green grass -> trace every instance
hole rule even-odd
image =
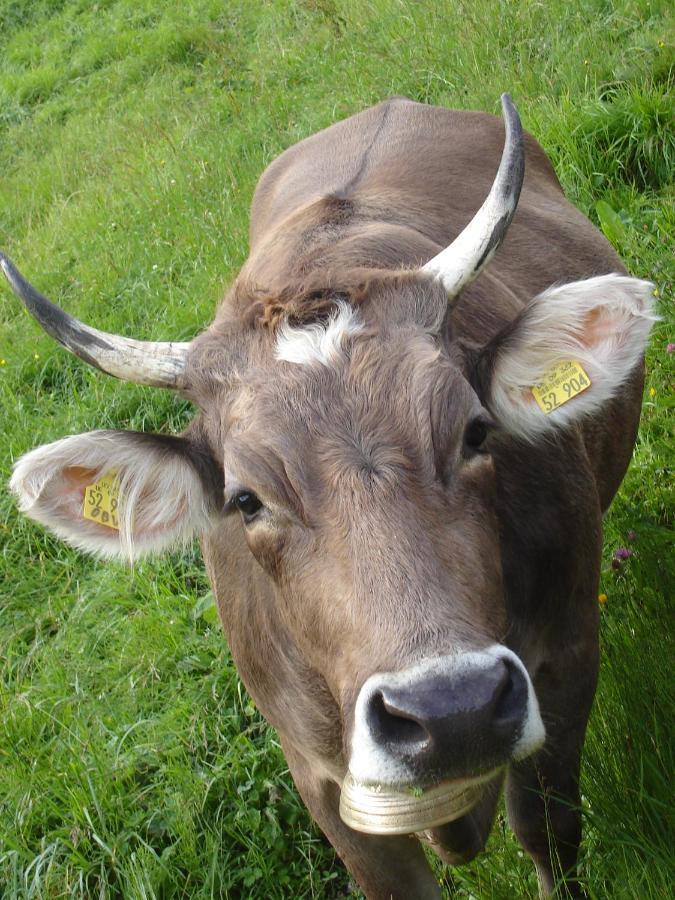
[[[669,478],[675,355],[665,349],[675,337],[670,304],[673,286],[673,25],[668,4],[649,0],[518,2],[278,0],[185,0],[181,5],[142,0],[5,0],[0,6],[0,244],[42,289],[75,314],[100,327],[152,339],[189,339],[209,321],[219,296],[246,257],[248,206],[255,183],[267,163],[297,139],[393,93],[432,103],[497,111],[500,91],[511,90],[526,126],[545,146],[570,198],[604,229],[634,273],[655,280],[663,320],[655,329],[648,356],[647,394],[634,464],[606,522],[601,681],[589,731],[583,778],[585,839],[582,869],[591,898],[664,898],[672,895],[672,666],[672,622],[666,602],[673,592]],[[23,898],[326,897],[350,894],[348,878],[298,801],[273,732],[261,721],[238,681],[217,624],[198,550],[140,564],[133,571],[84,559],[20,516],[4,488],[0,493],[0,896]],[[176,431],[190,418],[190,408],[162,392],[125,385],[99,375],[54,346],[4,287],[0,293],[0,481],[5,485],[14,458],[39,443],[100,426]],[[478,898],[536,897],[534,871],[499,817],[486,856],[444,877],[448,892]],[[615,571],[610,560],[632,528],[634,555]]]

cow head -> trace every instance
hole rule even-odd
[[[129,380],[182,390],[200,409],[192,426],[179,438],[107,430],[66,438],[28,453],[17,462],[12,482],[22,510],[77,546],[104,555],[137,556],[202,532],[220,593],[232,544],[244,549],[235,564],[249,570],[266,605],[265,621],[276,627],[320,688],[306,701],[340,738],[325,766],[339,781],[349,770],[349,783],[393,791],[453,784],[444,797],[455,798],[446,819],[458,814],[457,786],[470,787],[537,749],[545,738],[536,695],[525,665],[504,643],[508,628],[501,571],[492,447],[506,436],[537,442],[589,415],[614,395],[640,359],[651,322],[649,284],[612,274],[554,288],[532,299],[518,317],[484,346],[465,348],[453,333],[452,300],[490,260],[514,213],[522,179],[520,128],[513,107],[505,100],[507,139],[499,174],[485,204],[457,240],[418,271],[370,273],[358,283],[336,279],[289,315],[239,315],[236,303],[225,304],[213,325],[190,345],[144,343],[105,334],[73,320],[38,294],[2,256],[4,273],[41,324],[71,350],[103,370]],[[589,383],[572,401],[543,413],[531,390],[557,363],[579,362]],[[119,529],[82,516],[85,488],[113,470],[119,489]],[[358,789],[343,810],[347,822],[376,831],[359,819]],[[438,809],[429,819],[396,826],[414,831],[438,821]],[[312,752],[312,733],[298,742]],[[271,720],[283,718],[267,703]]]

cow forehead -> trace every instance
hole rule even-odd
[[[292,469],[328,471],[335,473],[363,470],[411,471],[427,465],[438,445],[454,445],[469,415],[480,410],[478,399],[460,372],[434,338],[413,327],[374,331],[354,310],[339,308],[327,321],[297,328],[289,325],[278,330],[273,352],[252,376],[242,380],[241,391],[230,408],[226,455],[240,471],[255,457],[265,467],[281,465],[288,474]]]
[[[347,412],[351,418],[370,414],[374,422],[381,418],[379,410],[397,414],[394,421],[405,427],[417,409],[423,409],[425,418],[435,395],[444,394],[446,406],[460,415],[479,402],[459,368],[450,358],[438,339],[411,325],[377,329],[361,318],[360,311],[339,303],[329,318],[322,322],[295,326],[286,322],[279,327],[265,356],[241,377],[240,390],[230,409],[230,421],[245,427],[262,419],[275,428],[286,422],[316,424],[326,418],[336,426],[341,424],[340,413]]]

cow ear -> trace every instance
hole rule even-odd
[[[222,503],[222,476],[208,453],[188,439],[122,431],[95,431],[66,438],[38,448],[21,457],[16,463],[10,486],[18,498],[20,509],[76,547],[103,556],[133,559],[185,540],[206,527]]]
[[[552,288],[537,296],[520,316],[479,353],[477,371],[484,402],[505,429],[526,439],[534,439],[592,413],[621,391],[621,387],[641,361],[651,326],[656,319],[652,311],[653,284],[633,278],[611,274]]]

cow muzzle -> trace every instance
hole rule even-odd
[[[348,774],[342,786],[340,813],[346,823],[357,830],[380,834],[412,833],[458,819],[479,802],[485,783],[497,777],[510,761],[524,758],[543,745],[545,734],[534,689],[524,665],[515,653],[500,644],[486,650],[433,658],[397,673],[380,673],[370,677],[362,687],[357,700]]]

